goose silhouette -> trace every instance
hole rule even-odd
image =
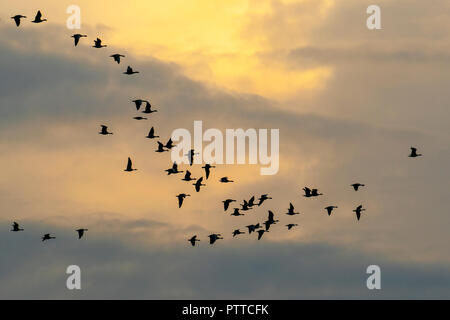
[[[87,35],[79,34],[75,34],[70,37],[74,38],[74,46],[77,46],[79,42],[82,37],[87,37]]]
[[[417,152],[417,148],[413,147],[410,147],[411,151],[410,155],[409,156],[409,157],[413,157],[411,158],[422,156],[422,154],[418,154]]]
[[[285,214],[290,215],[294,215],[299,214],[298,212],[294,212],[294,207],[291,202],[287,213]]]
[[[154,131],[155,131],[153,126],[152,128],[151,126],[151,128],[147,136],[145,137],[149,139],[159,138],[159,136],[155,136]]]
[[[227,199],[223,201],[222,201],[224,205],[224,211],[227,211],[229,207],[229,206],[231,203],[237,201],[233,199]]]
[[[210,164],[204,164],[206,165],[201,168],[205,169],[206,180],[208,179],[210,174],[210,170],[211,168],[215,168],[215,166],[211,166]]]
[[[202,176],[201,178],[200,178],[196,181],[197,182],[193,184],[195,187],[196,192],[199,192],[201,187],[202,186],[206,186],[206,184],[202,184],[203,178]]]
[[[16,15],[10,18],[14,20],[17,27],[19,27],[21,22],[22,17],[23,18],[27,18],[28,17],[18,14],[20,15]]]
[[[188,157],[188,160],[191,167],[194,161],[194,156],[199,154],[200,153],[195,153],[194,149],[191,149],[188,154],[184,155]]]
[[[211,245],[215,243],[217,240],[222,239],[224,239],[221,236],[221,234],[212,234],[208,236],[210,239],[210,243]]]
[[[158,147],[157,150],[154,151],[160,153],[165,152],[169,150],[164,149],[164,146],[160,141],[156,142],[158,143]]]
[[[41,16],[42,18],[42,14],[40,10],[39,10],[36,15],[34,20],[30,22],[35,23],[41,23],[47,21],[47,19],[42,19]]]
[[[366,185],[359,183],[355,183],[350,185],[354,188],[355,191],[358,191],[360,187],[364,187]]]
[[[288,224],[286,225],[289,231],[290,230],[294,227],[299,225],[297,224]]]
[[[250,208],[254,206],[255,206],[254,200],[255,202],[255,196],[253,196],[249,199],[248,203],[248,207],[250,207]]]
[[[131,157],[128,157],[127,166],[125,170],[124,171],[128,172],[137,171],[137,169],[132,168],[132,162],[130,158]]]
[[[81,229],[74,230],[78,233],[78,239],[81,239],[83,236],[86,230],[87,232],[88,230],[89,229],[85,229],[81,228]]]
[[[259,201],[257,205],[260,206],[262,205],[265,200],[272,199],[272,198],[267,195],[269,194],[262,194],[264,195],[260,195],[262,196],[258,199]]]
[[[328,206],[323,209],[327,210],[328,215],[330,216],[334,208],[335,209],[339,207],[335,206],[331,206],[333,205],[329,206]]]
[[[362,211],[364,211],[366,210],[362,208],[362,205],[358,205],[360,206],[357,206],[355,210],[352,211],[356,213],[357,220],[358,220],[359,222]]]
[[[147,120],[147,118],[145,117],[139,116],[135,116],[137,117],[133,117],[133,119],[138,120]]]
[[[152,108],[151,104],[147,101],[146,100],[146,104],[145,108],[142,112],[142,113],[149,114],[159,111],[157,110],[152,110]]]
[[[168,175],[180,173],[184,172],[185,171],[180,171],[178,170],[178,166],[176,162],[174,162],[172,166],[173,167],[165,170],[168,174]]]
[[[194,246],[197,244],[195,243],[201,240],[197,239],[197,235],[195,235],[193,236],[189,239],[187,240],[192,244],[190,245]]]
[[[192,177],[191,176],[191,172],[188,170],[187,169],[184,177],[182,180],[185,181],[192,181],[197,179]]]
[[[234,212],[230,215],[233,216],[243,216],[245,215],[240,213],[238,208],[234,208]]]
[[[258,239],[259,241],[262,237],[264,233],[268,232],[270,231],[262,229],[257,231],[258,235]]]
[[[44,234],[43,238],[42,236],[42,241],[50,240],[52,239],[56,239],[56,237],[54,237],[49,234]]]
[[[229,180],[228,177],[222,177],[219,181],[222,183],[229,183],[234,182],[233,180]]]
[[[99,134],[104,135],[110,135],[114,134],[112,132],[108,132],[108,126],[104,125],[101,125],[101,132],[100,130]]]
[[[120,64],[121,58],[121,57],[125,57],[125,55],[119,54],[115,53],[117,54],[110,55],[110,57],[112,57],[117,64]]]
[[[135,99],[137,100],[132,100],[133,103],[134,101],[136,108],[136,109],[138,112],[143,102],[147,102],[147,100],[139,99]]]
[[[167,149],[171,149],[176,146],[172,144],[174,143],[173,142],[171,138],[169,138],[169,139],[165,146]]]
[[[246,200],[242,200],[245,202],[242,204],[241,205],[241,210],[246,211],[253,209],[250,207],[249,206],[248,202]]]
[[[178,205],[180,209],[182,205],[185,198],[191,195],[183,193],[182,193],[180,195],[179,193],[176,197],[178,198]]]
[[[100,38],[96,38],[96,40],[94,40],[94,44],[93,47],[96,48],[100,48],[107,47],[107,45],[102,45],[102,40]]]
[[[131,75],[139,73],[139,71],[135,71],[129,66],[128,65],[127,70],[122,74]]]
[[[12,226],[13,228],[11,231],[15,232],[24,231],[24,229],[20,228],[18,223],[17,222],[13,222]]]
[[[237,230],[234,230],[232,234],[233,236],[234,237],[241,234],[245,234],[245,232],[241,232],[240,229],[235,229]]]
[[[250,225],[246,226],[248,228],[249,232],[250,235],[251,233],[256,231],[257,229],[261,228],[260,224],[258,223],[254,225]]]

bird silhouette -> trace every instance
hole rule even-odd
[[[127,166],[125,170],[124,171],[128,172],[137,171],[137,169],[133,169],[132,166],[132,162],[130,158],[131,157],[128,157]]]
[[[147,136],[145,137],[149,139],[159,138],[159,136],[155,136],[154,133],[155,129],[154,131],[154,127],[151,127],[151,128]]]
[[[276,224],[279,220],[274,220],[274,214],[270,209],[268,212],[268,219],[264,222],[265,226],[265,229],[267,232],[272,224]]]
[[[110,57],[112,57],[117,64],[120,64],[121,58],[121,57],[125,57],[125,55],[119,54],[115,53],[117,54],[110,55]]]
[[[110,135],[114,134],[112,132],[108,132],[107,128],[108,129],[109,128],[105,125],[101,125],[101,131],[98,133],[102,135],[107,135],[112,134]]]
[[[192,236],[190,239],[187,240],[192,244],[190,245],[195,246],[196,242],[200,241],[201,240],[197,239],[197,235]]]
[[[352,211],[356,213],[357,220],[358,220],[359,222],[362,211],[364,211],[366,210],[362,208],[362,205],[358,205],[360,206],[357,206],[355,210]]]
[[[232,234],[233,236],[234,237],[241,234],[245,234],[245,232],[241,232],[240,229],[235,229],[237,230],[234,230]]]
[[[228,177],[222,177],[219,181],[222,183],[229,183],[234,182],[233,180],[229,180]]]
[[[21,20],[22,18],[26,18],[28,17],[18,14],[20,15],[16,15],[10,18],[14,20],[17,27],[21,26],[20,25]]]
[[[244,201],[242,205],[241,203],[241,210],[246,211],[253,209],[251,208],[246,200],[242,200]]]
[[[305,197],[309,197],[313,196],[311,194],[311,189],[307,187],[304,187],[303,189],[305,193],[304,196]]]
[[[180,173],[184,172],[185,171],[180,171],[178,170],[178,166],[176,162],[174,162],[172,166],[173,167],[165,170],[168,174],[168,175]]]
[[[205,169],[206,179],[208,179],[210,174],[210,170],[211,168],[215,168],[215,166],[211,166],[210,164],[204,164],[206,165],[201,168]]]
[[[128,65],[127,70],[122,74],[130,75],[134,74],[139,73],[139,71],[135,71],[129,66]]]
[[[230,215],[233,216],[243,216],[245,215],[240,213],[238,208],[234,208],[234,212]]]
[[[422,154],[418,154],[417,152],[417,148],[413,147],[409,148],[411,149],[411,153],[410,153],[409,157],[414,157],[412,158],[422,156]]]
[[[171,149],[176,146],[172,144],[174,143],[173,142],[171,138],[169,138],[169,139],[165,146],[163,147],[166,147],[167,149]]]
[[[258,222],[257,224],[245,226],[248,228],[249,232],[250,235],[251,233],[256,231],[257,229],[261,228],[260,224]]]
[[[215,240],[224,239],[221,236],[221,234],[212,234],[208,236],[210,239],[210,243],[211,245],[215,243],[217,241]]]
[[[142,113],[150,114],[159,111],[157,110],[152,110],[152,108],[151,104],[147,101],[146,100],[146,105],[144,111],[143,109]]]
[[[254,200],[255,202],[255,196],[253,196],[249,199],[248,203],[248,207],[250,207],[250,208],[254,206],[255,206]]]
[[[102,40],[100,38],[96,38],[98,39],[94,40],[94,46],[92,47],[96,48],[100,48],[107,47],[107,45],[102,45]]]
[[[158,149],[154,151],[156,152],[160,152],[158,153],[164,152],[169,150],[164,149],[164,145],[159,141],[157,142],[158,144]]]
[[[354,189],[355,191],[359,191],[357,190],[361,187],[363,187],[366,185],[359,183],[355,183],[351,185]]]
[[[147,102],[147,100],[140,99],[136,99],[131,101],[134,102],[136,107],[136,109],[138,112],[143,102]]]
[[[202,184],[203,178],[202,176],[201,178],[200,178],[196,181],[197,182],[193,184],[195,187],[196,192],[199,192],[200,191],[200,187],[202,186],[206,186],[206,184]]]
[[[187,181],[192,181],[197,179],[192,177],[191,176],[191,172],[188,170],[187,169],[184,177],[184,178],[180,180]]]
[[[195,153],[194,149],[191,149],[188,154],[184,155],[188,157],[188,160],[191,167],[194,162],[194,156],[199,154],[200,153]]]
[[[178,194],[176,197],[178,198],[178,205],[180,209],[182,205],[185,198],[189,196],[190,196],[190,194],[180,193],[182,194]]]
[[[259,241],[262,237],[264,233],[268,232],[270,231],[262,229],[257,231],[258,235],[258,239]]]
[[[231,203],[237,201],[233,199],[227,199],[223,201],[222,201],[224,205],[224,211],[227,211],[229,207],[229,206]]]
[[[299,225],[297,224],[288,224],[286,225],[289,231],[290,230],[294,227]]]
[[[38,11],[36,15],[34,20],[30,22],[35,23],[41,23],[47,21],[47,19],[42,19],[42,17],[41,19],[42,15],[41,11]]]
[[[44,234],[43,238],[42,236],[42,241],[51,240],[49,239],[54,239],[57,238],[49,235],[51,234]]]
[[[147,120],[147,118],[146,117],[136,116],[137,117],[133,117],[133,119],[138,120]]]
[[[326,209],[329,216],[330,216],[333,210],[334,209],[339,207],[336,206],[328,206],[323,209]]]
[[[11,231],[15,232],[24,231],[24,229],[20,228],[18,223],[17,222],[13,222],[12,226],[13,228]]]
[[[79,40],[83,37],[87,37],[87,35],[79,34],[75,34],[70,37],[74,38],[74,46],[77,46],[79,42]]]
[[[294,215],[299,214],[298,212],[294,212],[294,205],[293,207],[292,203],[290,203],[290,206],[287,213],[285,214],[290,215]]]
[[[318,196],[323,195],[322,193],[318,193],[318,189],[312,189],[311,194],[311,196],[315,197]]]
[[[260,195],[262,196],[258,199],[259,201],[257,205],[260,206],[262,205],[265,200],[272,199],[272,198],[267,195],[269,194],[262,194],[264,195]]]
[[[78,233],[78,239],[81,239],[83,236],[86,230],[87,231],[89,230],[87,229],[76,229],[78,230],[74,230]]]

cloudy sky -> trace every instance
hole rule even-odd
[[[449,206],[450,174],[449,86],[450,46],[449,24],[450,4],[444,0],[381,0],[375,3],[381,7],[382,30],[368,30],[366,8],[374,1],[356,0],[279,0],[113,1],[80,1],[82,25],[80,32],[89,35],[75,48],[66,25],[68,1],[5,0],[0,5],[0,201],[0,298],[122,298],[183,299],[414,298],[450,298]],[[179,176],[166,176],[164,170],[171,166],[169,154],[155,154],[156,142],[144,138],[152,125],[165,142],[175,128],[193,129],[193,120],[202,120],[204,128],[280,129],[280,171],[274,176],[260,176],[260,165],[218,165],[204,189],[198,194]],[[242,218],[224,214],[221,201],[230,197],[241,201],[267,192],[274,198]],[[232,239],[231,231],[266,219],[268,210],[273,210],[280,221],[259,241],[251,234]],[[130,100],[147,97],[159,111],[144,122],[131,119],[138,114]],[[74,292],[66,289],[66,267],[75,263],[82,269],[82,290]],[[382,290],[372,292],[366,288],[366,267],[372,264],[382,267]],[[303,186],[317,187],[325,195],[311,200],[301,196]],[[38,25],[29,22],[39,8],[48,21]],[[183,191],[192,195],[179,210],[175,196]],[[131,174],[123,172],[128,155],[139,170]],[[291,218],[284,214],[291,201],[302,214]],[[410,146],[416,146],[425,156],[414,159],[407,158]],[[98,136],[99,124],[108,124],[114,136]],[[209,246],[207,234],[222,233],[225,239]],[[367,210],[357,222],[352,209],[362,203]],[[131,78],[121,74],[128,64],[141,72]],[[19,221],[26,231],[19,233],[9,232],[12,221]],[[107,56],[116,52],[127,56],[119,66]],[[17,29],[10,17],[16,14],[28,16]],[[109,46],[98,50],[91,47],[97,35]],[[81,227],[90,229],[83,240],[78,240],[74,230]],[[202,241],[193,249],[186,240],[195,233]],[[356,194],[349,184],[362,181],[367,186]],[[339,207],[329,218],[323,208],[331,203]],[[45,233],[54,233],[57,239],[42,243],[39,238]],[[220,184],[217,179],[226,175],[237,181],[232,184]],[[203,175],[201,164],[191,167],[194,178]],[[288,232],[283,225],[293,222],[300,226]]]

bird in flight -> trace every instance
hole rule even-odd
[[[154,151],[160,153],[167,151],[169,150],[164,149],[164,146],[160,141],[156,142],[158,143],[158,149]]]
[[[243,216],[245,215],[240,213],[238,208],[234,208],[234,212],[230,215],[233,216]]]
[[[190,245],[195,246],[196,242],[201,240],[197,239],[197,235],[195,235],[193,236],[189,239],[187,240],[192,244]]]
[[[119,54],[115,53],[117,54],[110,55],[110,58],[111,56],[114,60],[115,62],[116,60],[117,64],[120,64],[121,58],[121,57],[125,57],[125,55]]]
[[[132,168],[132,162],[129,156],[128,159],[128,160],[126,169],[124,171],[128,172],[137,171],[137,169]]]
[[[224,239],[221,236],[221,234],[212,234],[208,236],[210,239],[210,243],[211,245],[215,243],[217,241],[215,240]]]
[[[150,139],[159,138],[159,136],[155,136],[154,133],[154,127],[151,127],[151,128],[147,136],[145,137]]]
[[[299,225],[297,224],[288,224],[286,225],[289,231],[290,230],[294,227]]]
[[[137,117],[133,117],[133,119],[138,120],[147,120],[147,118],[146,117],[136,116]]]
[[[20,23],[22,18],[26,18],[28,17],[18,14],[20,15],[16,15],[10,18],[14,20],[17,27],[19,27]]]
[[[188,157],[189,163],[191,167],[194,161],[194,156],[199,154],[200,153],[195,153],[194,149],[191,149],[188,154],[184,155]]]
[[[187,196],[191,196],[189,194],[181,193],[182,194],[178,194],[176,197],[178,198],[178,205],[180,209],[182,205],[184,200]]]
[[[246,211],[253,209],[249,206],[249,204],[246,200],[242,200],[245,202],[242,204],[241,203],[241,208],[242,206],[241,210]]]
[[[410,153],[409,157],[414,157],[412,158],[422,156],[422,154],[418,154],[417,152],[417,148],[413,147],[409,148],[411,149],[411,153]]]
[[[228,177],[222,177],[220,180],[221,183],[229,183],[234,182],[233,180],[229,180]]]
[[[234,238],[236,235],[245,234],[245,232],[241,232],[239,229],[235,229],[237,230],[234,230],[232,234]]]
[[[352,211],[356,213],[357,220],[360,220],[360,218],[362,211],[364,211],[366,210],[362,208],[362,205],[358,205],[360,206],[356,206],[358,207],[354,210]]]
[[[265,232],[270,232],[267,230],[262,229],[257,231],[258,235],[258,240],[260,240]]]
[[[363,187],[366,185],[359,183],[355,183],[351,185],[354,189],[355,191],[359,191],[357,190],[361,187]]]
[[[137,100],[132,100],[133,103],[134,101],[136,108],[136,109],[138,112],[143,102],[147,102],[147,100],[139,99],[135,99]]]
[[[199,192],[200,191],[200,187],[202,186],[206,186],[206,184],[202,184],[203,178],[202,176],[201,178],[200,178],[196,181],[197,182],[193,184],[195,187],[196,192]]]
[[[74,230],[78,233],[78,239],[81,239],[83,236],[86,230],[87,232],[88,230],[89,229],[85,229],[81,228],[81,229]]]
[[[259,201],[257,205],[260,206],[265,200],[272,199],[272,198],[267,195],[269,194],[262,194],[264,195],[260,195],[262,196],[258,199]]]
[[[181,173],[185,171],[180,171],[178,170],[178,166],[176,162],[174,162],[172,166],[173,167],[165,170],[168,174],[168,175],[173,174]]]
[[[165,146],[163,147],[166,147],[167,149],[171,149],[176,146],[172,144],[174,143],[173,142],[171,138],[169,138],[169,139]]]
[[[290,215],[294,215],[299,214],[298,212],[294,212],[294,205],[293,207],[292,203],[290,203],[290,206],[287,213],[285,214]]]
[[[20,231],[24,231],[24,229],[20,228],[18,223],[17,222],[13,222],[12,227],[14,228],[10,231],[16,232]]]
[[[100,48],[107,47],[107,45],[102,45],[102,40],[100,38],[96,38],[98,39],[94,40],[94,46],[92,47],[96,48]]]
[[[192,177],[191,176],[191,172],[188,170],[187,169],[184,177],[184,178],[180,180],[187,181],[192,181],[197,179]]]
[[[49,239],[54,239],[57,238],[49,235],[51,234],[44,234],[43,238],[42,236],[42,241],[51,240]]]
[[[77,46],[79,42],[79,40],[83,37],[87,37],[87,35],[79,34],[75,34],[70,37],[74,38],[74,46]]]
[[[265,229],[267,232],[272,224],[276,224],[279,220],[274,220],[274,214],[271,210],[267,211],[269,212],[268,217],[268,221],[267,219],[264,223],[265,225]]]
[[[150,109],[152,108],[151,104],[147,101],[146,100],[146,105],[144,111],[143,109],[142,113],[150,114],[158,111],[159,110],[154,110]]]
[[[222,201],[224,205],[224,211],[227,211],[229,207],[229,206],[231,203],[237,201],[233,199],[227,199],[223,201]]]
[[[42,18],[42,14],[39,10],[36,15],[34,20],[30,22],[35,23],[39,23],[47,21],[47,19],[42,19],[41,16]]]
[[[336,206],[328,206],[323,209],[326,209],[329,216],[330,216],[333,210],[334,209],[339,207]]]
[[[250,225],[246,226],[248,228],[249,232],[250,235],[251,233],[256,231],[257,229],[261,228],[260,224],[258,223],[254,225]]]
[[[210,164],[204,164],[206,165],[201,168],[205,169],[206,179],[208,179],[210,174],[210,170],[211,168],[215,168],[215,166],[211,166]]]
[[[322,193],[318,193],[318,189],[311,189],[307,187],[304,187],[303,189],[305,193],[304,197],[310,198],[308,197],[314,197],[318,196],[323,195]]]
[[[140,72],[139,71],[135,71],[129,66],[128,65],[126,72],[125,70],[124,74],[129,75],[135,74]]]
[[[248,207],[250,207],[250,208],[254,206],[255,206],[254,200],[255,202],[255,196],[253,196],[249,199],[248,203]]]
[[[107,135],[112,134],[110,135],[114,134],[112,132],[108,132],[107,128],[108,129],[109,128],[105,125],[101,125],[101,131],[98,133],[102,135]]]

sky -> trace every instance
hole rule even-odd
[[[0,298],[5,299],[384,299],[450,298],[449,210],[450,161],[448,110],[450,76],[446,71],[450,56],[448,15],[450,6],[447,1],[380,0],[382,30],[368,30],[366,25],[368,1],[297,0],[163,1],[76,1],[81,10],[81,33],[89,35],[74,48],[71,30],[66,27],[68,1],[5,1],[0,2],[0,167],[0,253]],[[165,170],[171,166],[169,155],[155,153],[156,143],[145,138],[151,125],[165,142],[176,128],[193,129],[193,121],[202,120],[204,129],[280,129],[280,168],[276,175],[259,175],[260,165],[218,165],[199,194],[179,176],[166,176]],[[229,197],[241,200],[266,193],[274,198],[242,218],[224,213],[221,201]],[[280,221],[259,241],[252,235],[231,236],[232,230],[265,220],[270,209]],[[130,100],[147,97],[158,110],[147,122],[131,119],[138,114]],[[81,266],[83,289],[71,291],[66,288],[66,267],[73,264]],[[382,290],[366,289],[366,267],[373,264],[381,266]],[[301,196],[303,186],[317,187],[324,195],[310,200]],[[29,22],[39,8],[48,21],[37,25]],[[9,17],[20,13],[28,17],[18,29]],[[222,233],[225,238],[210,247],[207,234]],[[130,174],[123,172],[128,156],[139,170]],[[182,192],[191,193],[180,210],[175,195]],[[361,203],[367,209],[358,222],[352,210]],[[408,159],[409,147],[416,146],[424,157]],[[285,215],[291,201],[301,214],[292,218]],[[141,72],[131,78],[122,74],[128,64]],[[9,232],[12,221],[18,221],[26,231],[18,233]],[[91,47],[95,38],[100,37],[108,47],[98,50]],[[99,136],[100,124],[107,124],[114,135]],[[126,56],[119,66],[108,56],[119,52]],[[45,233],[54,233],[57,239],[42,243],[39,238]],[[202,241],[192,248],[187,239],[196,233]],[[84,238],[78,241],[74,229],[89,228]],[[356,193],[349,185],[358,181],[367,186]],[[200,164],[189,169],[196,178],[203,174]],[[323,208],[331,204],[339,206],[329,217]],[[236,182],[222,185],[217,180],[226,175]],[[284,225],[292,222],[300,225],[288,232]]]

